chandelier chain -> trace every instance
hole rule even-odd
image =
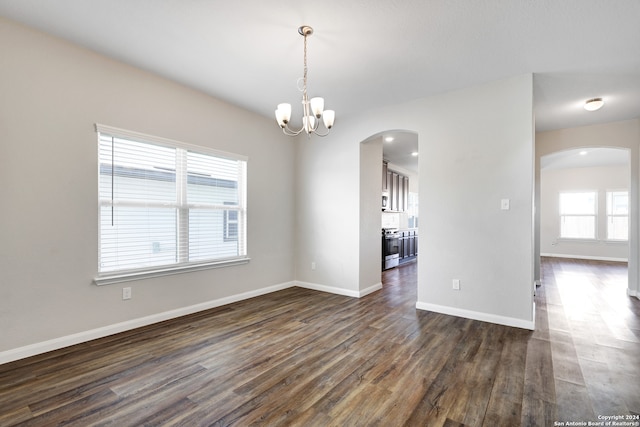
[[[303,83],[303,91],[305,99],[306,99],[307,95],[307,74],[308,70],[307,63],[307,35],[305,32],[304,37],[304,62]]]

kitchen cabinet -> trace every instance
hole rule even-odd
[[[401,175],[399,175],[398,203],[398,209],[396,210],[403,212],[407,211],[408,207],[409,180],[409,177]]]
[[[383,162],[382,173],[382,192],[384,193],[388,193],[389,189],[388,180],[387,173],[388,175],[388,164],[387,162]]]
[[[398,232],[399,236],[399,264],[413,260],[417,256],[418,252],[418,230],[413,229],[411,230],[404,230]]]
[[[409,209],[409,177],[405,177],[405,181],[404,182],[405,186],[404,191],[405,196],[404,201],[403,211],[407,212]]]
[[[399,179],[400,177],[398,173],[390,171],[391,179],[391,189],[390,193],[391,197],[391,211],[398,211],[399,203],[398,205],[399,193]]]
[[[395,207],[394,210],[396,211],[400,211],[400,208],[402,200],[402,176],[394,171],[394,187],[395,195],[394,199],[395,203]]]
[[[418,244],[418,235],[416,230],[414,237],[415,238],[411,240],[411,252],[412,256],[417,256],[418,252],[417,250]]]
[[[388,169],[388,165],[385,161],[383,164],[383,179],[382,192],[388,196],[388,206],[387,208],[389,211],[402,212],[406,211],[408,207],[409,177],[392,170]]]

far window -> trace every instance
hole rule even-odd
[[[607,240],[628,240],[628,191],[607,191]]]
[[[597,196],[596,192],[590,191],[588,192],[566,192],[560,193],[560,238],[585,239],[596,239],[596,208]]]
[[[408,211],[407,209],[408,217],[408,222],[409,228],[418,228],[418,220],[419,212],[418,208],[419,206],[418,197],[418,193],[409,192],[408,197]]]

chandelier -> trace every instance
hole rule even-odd
[[[291,129],[289,126],[291,115],[291,104],[285,103],[278,104],[275,114],[277,122],[282,129],[284,134],[291,136],[295,136],[304,131],[309,137],[313,133],[319,136],[326,136],[333,125],[335,117],[335,111],[331,110],[324,110],[324,99],[320,97],[308,98],[307,89],[307,37],[313,34],[313,28],[306,26],[302,26],[298,29],[298,33],[304,37],[304,73],[302,79],[302,88],[300,88],[300,79],[298,79],[298,87],[302,94],[302,104],[303,108],[302,127],[297,130]],[[326,131],[320,132],[319,126],[321,117]]]

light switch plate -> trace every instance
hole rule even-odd
[[[501,202],[501,209],[504,210],[509,210],[510,208],[510,199],[502,199]]]

